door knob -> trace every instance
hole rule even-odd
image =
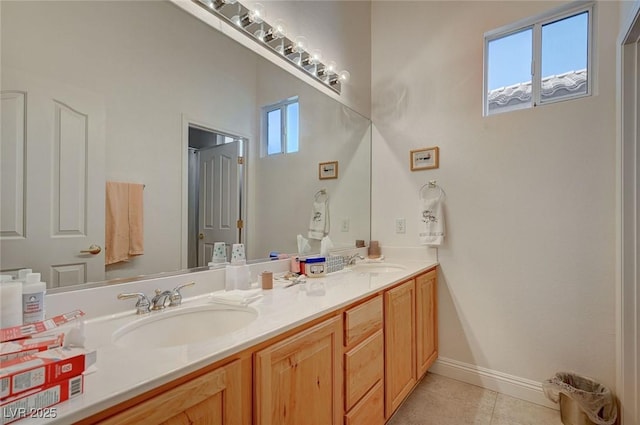
[[[88,250],[82,250],[79,252],[84,253],[88,253],[94,255],[96,255],[100,253],[101,252],[101,248],[99,245],[91,244]]]
[[[199,237],[200,240],[204,239],[204,235],[203,233],[199,233],[198,237]]]

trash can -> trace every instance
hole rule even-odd
[[[547,397],[555,403],[559,403],[562,423],[566,425],[614,425],[617,418],[617,407],[611,391],[606,387],[589,378],[572,373],[564,372],[557,372],[555,376],[543,382],[543,389]]]

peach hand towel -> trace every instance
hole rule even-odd
[[[131,256],[144,254],[144,231],[143,196],[144,184],[129,183],[129,188],[129,249],[128,254]]]
[[[105,264],[107,265],[129,260],[131,256],[144,254],[143,192],[144,185],[140,184],[113,182],[107,182],[106,191],[106,206],[105,243],[106,247]]]
[[[125,261],[129,258],[129,190],[128,183],[112,182],[107,182],[106,187],[106,212],[105,235],[105,264],[107,265]]]

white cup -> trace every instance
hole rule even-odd
[[[223,242],[215,242],[214,245],[213,249],[212,262],[217,263],[221,263],[226,262],[227,259],[226,254],[226,244]]]
[[[243,244],[233,244],[232,246],[231,257],[231,263],[244,263],[246,259],[245,254],[245,249]]]

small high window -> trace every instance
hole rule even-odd
[[[275,104],[266,106],[262,108],[263,144],[263,156],[297,152],[299,149],[299,105],[297,96],[282,101]]]
[[[484,114],[489,115],[502,112],[537,106],[542,104],[586,96],[591,94],[591,42],[593,11],[593,5],[581,3],[579,7],[575,4],[489,32],[485,34]]]

